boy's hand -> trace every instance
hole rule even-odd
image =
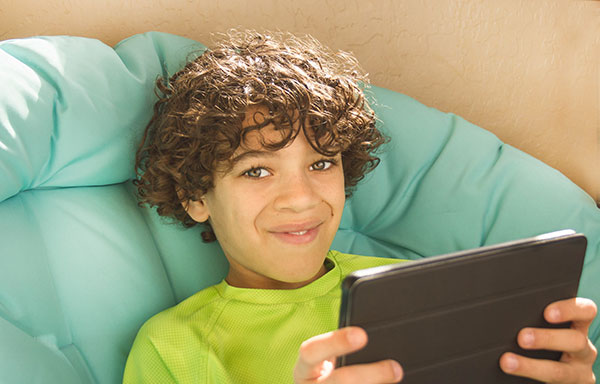
[[[335,331],[313,337],[302,343],[299,353],[299,357],[294,370],[294,379],[297,384],[326,383],[396,383],[400,381],[403,375],[400,365],[392,359],[369,364],[347,366],[335,369],[335,361],[337,357],[359,350],[367,344],[367,333],[360,327],[347,327]]]
[[[553,361],[532,359],[506,352],[500,359],[500,366],[503,371],[509,374],[531,378],[547,383],[596,383],[592,367],[597,355],[597,350],[588,338],[588,330],[597,312],[597,308],[593,301],[587,299],[577,298],[552,303],[544,310],[544,317],[550,323],[572,322],[570,329],[552,329],[526,328],[520,331],[518,337],[518,343],[523,349],[554,350],[563,352],[560,361]]]

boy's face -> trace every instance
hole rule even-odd
[[[186,206],[188,213],[195,220],[201,222],[208,219],[230,264],[227,280],[229,284],[240,287],[281,289],[302,287],[325,273],[324,260],[339,226],[345,200],[344,179],[340,153],[333,157],[323,156],[313,149],[302,132],[286,147],[277,151],[270,151],[263,148],[258,141],[259,132],[249,133],[244,147],[235,152],[233,168],[225,173],[215,173],[214,188],[205,194],[200,201],[190,201]],[[268,126],[260,131],[267,140],[280,138],[279,133]],[[247,113],[244,127],[253,122],[252,117],[257,108]]]

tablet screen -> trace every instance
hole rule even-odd
[[[561,353],[549,351],[525,351],[518,347],[516,337],[520,329],[527,327],[568,327],[569,324],[551,325],[543,319],[543,309],[552,302],[576,296],[586,248],[586,237],[571,231],[561,231],[528,239],[388,266],[372,268],[351,273],[343,282],[342,303],[340,315],[340,327],[355,325],[366,329],[370,341],[363,350],[338,358],[338,366],[377,361],[390,358],[398,361],[403,367],[405,374],[404,383],[529,383],[533,380],[506,375],[500,370],[498,360],[503,353],[509,351],[537,358],[558,359]]]

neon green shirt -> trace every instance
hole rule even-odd
[[[279,384],[293,382],[293,370],[301,343],[310,337],[337,329],[341,296],[340,286],[344,277],[355,270],[398,262],[398,260],[342,254],[336,251],[329,251],[326,263],[329,271],[317,280],[299,289],[287,290],[250,289],[229,286],[225,281],[200,291],[177,305],[158,314],[145,323],[137,335],[125,368],[124,383],[242,383]]]

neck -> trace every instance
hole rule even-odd
[[[299,282],[289,282],[272,279],[268,277],[260,275],[245,273],[239,269],[230,267],[229,272],[225,280],[231,286],[242,288],[265,289],[275,289],[279,290],[286,289],[296,289],[307,285],[323,276],[327,271],[325,264],[322,264],[320,269],[314,276],[307,280]]]

